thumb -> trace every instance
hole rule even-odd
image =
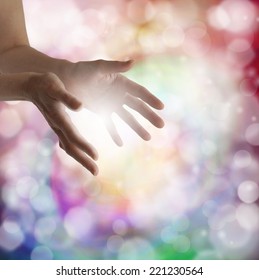
[[[75,97],[71,94],[65,90],[61,90],[58,95],[57,99],[60,101],[70,109],[73,110],[78,110],[82,106],[82,102],[80,101]]]
[[[132,66],[134,61],[133,60],[121,61],[109,61],[101,60],[100,62],[102,71],[105,73],[114,73],[125,72],[129,70]]]

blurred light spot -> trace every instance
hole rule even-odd
[[[2,223],[4,224],[2,225],[6,232],[11,233],[9,234],[14,234],[20,231],[20,228],[16,222],[10,220],[6,220]]]
[[[155,14],[155,10],[151,2],[150,2],[146,0],[133,0],[129,2],[127,6],[127,12],[128,16],[134,23],[139,24],[146,22],[146,21],[151,19]]]
[[[31,198],[30,199],[31,204],[34,209],[39,212],[43,213],[52,212],[55,208],[56,205],[55,204],[53,199],[51,190],[46,186],[41,186],[39,189],[39,190],[36,195]]]
[[[217,152],[217,148],[214,142],[213,142],[209,140],[204,140],[202,143],[201,149],[204,155],[208,156],[212,156],[213,155]]]
[[[183,43],[184,39],[185,36],[183,31],[182,28],[179,27],[174,25],[167,28],[163,33],[163,40],[165,45],[173,48],[178,47]]]
[[[227,54],[227,59],[228,63],[232,64],[232,63],[238,66],[239,68],[247,66],[256,58],[256,54],[252,48],[251,48],[246,51],[237,53],[238,52],[229,51]],[[252,84],[252,81],[249,83]]]
[[[207,227],[204,227],[196,229],[191,232],[191,245],[195,250],[202,251],[207,247],[208,247],[209,242],[208,233]]]
[[[249,31],[253,30],[255,27],[255,18],[256,14],[254,5],[248,1],[237,0],[233,1],[232,0],[228,0],[222,2],[219,6],[211,8],[208,14],[209,21],[212,26],[218,29],[225,29],[231,32],[237,33]]]
[[[118,219],[114,221],[113,224],[113,230],[116,234],[121,235],[125,235],[127,232],[127,225],[125,221],[121,219]]]
[[[43,138],[45,139],[42,139],[38,145],[38,151],[44,156],[48,156],[52,154],[52,151],[54,147],[54,144],[52,140],[48,138]]]
[[[22,244],[24,240],[24,236],[23,233],[18,225],[14,222],[9,222],[9,221],[5,223],[0,227],[0,248],[1,246],[4,250],[11,251],[12,251],[16,249]]]
[[[246,130],[245,135],[246,141],[250,144],[254,146],[258,146],[259,144],[259,123],[254,123],[250,125]]]
[[[255,19],[255,8],[253,4],[251,2],[247,1],[237,0],[234,1],[230,0],[226,0],[228,1],[224,1],[222,5],[228,14],[230,21],[230,22],[227,27],[228,30],[232,32],[237,32],[235,33],[242,32],[250,31],[253,27]]]
[[[246,76],[253,77],[255,77],[257,72],[257,69],[253,67],[249,67],[246,72]]]
[[[212,26],[217,29],[224,29],[228,27],[231,21],[230,20],[229,16],[225,10],[220,6],[216,7],[214,7],[209,10],[208,15],[209,22],[211,25]]]
[[[2,188],[1,198],[8,208],[13,209],[14,209],[18,208],[19,202],[20,204],[20,199],[17,192],[16,192],[15,188],[10,185],[4,185]]]
[[[106,24],[105,19],[101,11],[100,11],[96,9],[88,8],[82,14],[83,23],[81,32],[83,32],[83,29],[86,28],[86,33],[87,31],[88,37],[88,39],[92,40],[103,34],[105,31]],[[81,36],[78,36],[78,38],[79,40]],[[85,38],[86,40],[87,38],[87,37]]]
[[[186,161],[191,164],[195,164],[200,154],[198,148],[197,150],[198,142],[198,141],[194,135],[190,132],[188,132],[181,136],[178,143],[177,142],[178,146],[179,152],[182,158]]]
[[[258,86],[254,84],[252,79],[246,78],[247,79],[243,79],[240,84],[239,88],[241,93],[242,94],[246,96],[251,96],[255,94],[256,94],[257,90],[258,90]]]
[[[183,45],[183,49],[184,51],[188,56],[196,58],[204,56],[209,52],[211,45],[211,40],[208,34],[207,35],[203,37],[198,39],[194,37],[188,36],[190,37],[185,37]]]
[[[242,228],[243,228],[249,231],[254,231],[259,229],[259,207],[255,204],[247,204],[241,203],[237,208],[236,214],[237,220]]]
[[[225,120],[230,116],[231,108],[231,104],[230,104],[226,102],[217,102],[211,106],[210,111],[211,117],[215,120],[221,121]]]
[[[56,218],[55,222],[56,226],[53,233],[51,233],[50,238],[51,239],[48,238],[51,230],[53,229],[50,226],[48,234],[46,235],[39,235],[40,238],[44,238],[47,242],[48,245],[53,249],[60,251],[60,250],[64,250],[70,248],[73,244],[73,240],[68,234],[64,227],[64,223],[57,218]]]
[[[203,251],[199,251],[195,258],[195,260],[222,260],[222,256],[220,256],[218,252],[213,250],[201,250]]]
[[[20,197],[27,199],[30,198],[34,197],[37,193],[39,188],[38,184],[34,178],[30,177],[23,177],[17,182],[16,189],[16,190]]]
[[[187,230],[189,228],[190,222],[187,216],[185,215],[181,215],[174,217],[172,221],[172,225],[174,229],[178,232],[182,232]]]
[[[251,44],[248,40],[244,39],[234,39],[228,46],[229,49],[235,52],[244,52],[250,49],[251,48]]]
[[[258,184],[252,181],[246,181],[242,183],[241,183],[238,188],[238,195],[241,201],[245,202],[246,203],[252,203],[256,202],[259,197],[259,188]]]
[[[100,182],[97,180],[90,180],[85,183],[85,187],[83,189],[86,194],[87,195],[93,197],[100,195],[102,188]]]
[[[86,238],[89,234],[92,228],[94,223],[93,218],[91,214],[88,210],[83,207],[73,207],[75,208],[71,208],[65,216],[64,220],[64,224],[65,228],[71,237],[80,240]]]
[[[180,253],[184,253],[188,251],[190,248],[190,242],[189,238],[183,235],[180,235],[176,237],[173,242],[173,246],[176,251]]]
[[[142,238],[138,237],[136,237],[125,241],[121,247],[120,248],[118,254],[118,259],[128,259],[132,260],[137,259],[153,259],[154,257],[154,249],[152,245],[146,240]]]
[[[164,227],[161,231],[160,235],[161,239],[164,243],[173,243],[173,242],[177,236],[177,232],[174,230],[173,226],[168,226]]]
[[[161,36],[159,33],[153,32],[151,30],[147,30],[145,29],[140,31],[138,35],[138,41],[140,45],[144,52],[158,53],[163,51],[164,49],[164,47]]]
[[[198,40],[203,38],[207,33],[207,29],[206,25],[202,22],[195,22],[194,21],[193,26],[189,27],[186,31],[186,36],[191,38],[196,39]]]
[[[19,115],[16,110],[4,108],[5,109],[1,109],[0,114],[0,135],[3,137],[10,138],[18,134],[22,128],[23,124],[21,119]]]
[[[216,202],[212,200],[207,200],[209,201],[206,201],[203,205],[202,209],[203,213],[206,217],[209,217],[213,215],[214,214],[215,214],[217,208],[217,204]]]
[[[24,233],[29,233],[30,235],[33,231],[35,223],[36,217],[35,213],[31,207],[26,203],[29,206],[26,208],[22,210],[24,211],[22,211],[19,223],[21,227],[22,228]]]
[[[43,246],[38,246],[34,248],[31,253],[31,259],[34,260],[52,260],[53,258],[53,254],[49,247]]]
[[[43,243],[47,242],[48,241],[55,230],[56,228],[56,223],[54,218],[52,217],[45,217],[41,218],[36,222],[34,230],[34,235],[38,242]]]
[[[249,166],[251,164],[252,160],[251,156],[249,152],[245,150],[240,150],[236,152],[233,159],[233,167],[236,168],[245,168]]]
[[[222,229],[224,226],[235,219],[236,208],[233,205],[227,204],[217,210],[214,214],[210,216],[208,222],[211,229],[216,230]]]
[[[231,248],[232,249],[245,247],[247,243],[248,243],[251,236],[248,232],[241,227],[236,221],[233,221],[226,224],[225,225],[221,230],[215,232],[217,236],[216,238],[216,242],[227,249]]]
[[[107,248],[112,252],[117,252],[122,245],[124,241],[122,237],[117,235],[114,235],[110,236],[107,242]]]

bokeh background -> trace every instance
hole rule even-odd
[[[258,80],[258,34],[259,15],[256,1],[243,0],[171,0],[87,0],[24,0],[25,13],[31,46],[54,57],[72,60],[117,59],[135,58],[135,67],[125,75],[146,87],[164,101],[166,106],[161,114],[167,123],[162,130],[153,128],[138,116],[139,120],[147,126],[153,137],[150,142],[142,142],[120,119],[116,121],[125,143],[124,147],[118,148],[113,144],[103,127],[102,121],[85,110],[70,115],[73,121],[83,135],[96,146],[100,154],[100,174],[95,178],[57,147],[56,138],[37,109],[31,104],[24,102],[6,102],[0,104],[0,183],[1,187],[0,254],[1,259],[259,259],[259,106],[257,98]]]

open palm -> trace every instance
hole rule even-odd
[[[164,124],[163,120],[150,108],[152,107],[159,110],[163,108],[163,103],[145,88],[123,76],[119,72],[124,72],[130,69],[132,61],[121,62],[119,61],[114,61],[96,60],[98,61],[80,62],[73,64],[67,77],[66,88],[72,93],[83,103],[86,108],[104,117],[107,128],[112,138],[116,144],[120,146],[122,145],[122,141],[112,120],[112,113],[115,113],[133,129],[139,136],[145,140],[150,140],[150,135],[146,130],[124,106],[125,104],[139,113],[148,120],[155,126],[161,128]]]

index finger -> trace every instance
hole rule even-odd
[[[98,158],[98,154],[96,150],[89,142],[84,139],[75,127],[67,113],[63,112],[58,112],[60,113],[56,114],[55,119],[52,119],[52,122],[55,122],[56,124],[70,143],[76,146],[80,149],[87,153],[92,159],[97,160]]]

